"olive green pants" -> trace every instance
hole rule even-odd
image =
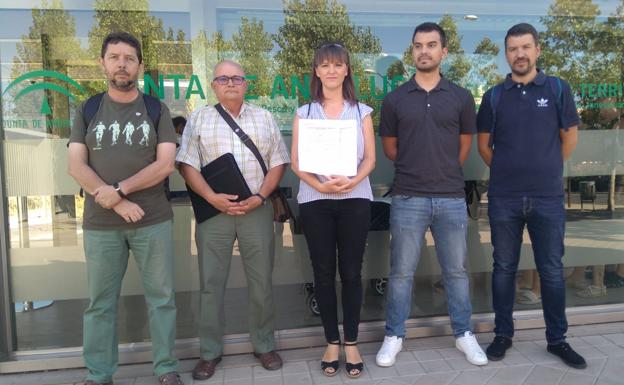
[[[84,245],[88,278],[88,286],[90,303],[84,315],[83,348],[83,356],[89,372],[87,379],[100,383],[111,382],[118,365],[118,346],[117,323],[118,302],[129,255],[129,249],[133,253],[140,272],[149,314],[149,324],[154,361],[154,371],[157,376],[177,370],[177,361],[173,354],[176,326],[176,315],[174,283],[173,241],[172,220],[129,230],[84,230]]]
[[[232,216],[220,214],[205,221],[196,227],[196,239],[199,257],[200,289],[200,321],[199,330],[201,359],[210,360],[222,355],[225,319],[224,310],[224,294],[229,273],[234,241],[237,240],[247,280],[249,303],[249,331],[254,349],[257,353],[264,353],[275,349],[274,330],[274,308],[272,292],[272,276],[274,256],[274,228],[271,204],[266,204],[242,216]]]

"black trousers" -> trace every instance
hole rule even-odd
[[[362,299],[362,285],[361,274],[362,262],[370,220],[370,200],[359,199],[327,200],[318,200],[299,205],[303,230],[308,246],[314,274],[314,288],[320,311],[326,339],[329,342],[340,340],[338,325],[337,300],[335,284],[336,264],[337,259],[342,288],[343,325],[346,341],[357,341]]]

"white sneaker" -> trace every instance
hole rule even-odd
[[[386,336],[382,345],[376,356],[376,365],[383,367],[389,367],[395,364],[397,354],[402,350],[402,338],[395,336]]]
[[[462,337],[456,338],[456,348],[465,354],[467,361],[474,365],[486,365],[488,361],[487,357],[478,343],[473,333],[467,330]]]

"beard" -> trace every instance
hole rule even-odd
[[[437,63],[433,61],[431,57],[427,56],[426,58],[430,61],[426,64],[420,64],[420,57],[419,59],[415,61],[415,65],[416,69],[420,72],[424,72],[428,73],[433,72],[438,72],[440,63],[438,61]]]
[[[518,76],[522,76],[526,75],[530,73],[534,70],[535,66],[535,63],[531,63],[531,62],[527,60],[526,63],[527,63],[525,68],[519,68],[515,66],[516,65],[511,66],[511,72],[516,75]]]
[[[126,91],[135,87],[136,83],[136,79],[128,78],[125,80],[120,80],[115,78],[115,75],[122,74],[128,76],[130,75],[126,72],[119,72],[114,74],[109,83],[111,84],[113,88],[123,91]]]

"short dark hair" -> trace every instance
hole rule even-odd
[[[141,45],[139,41],[132,35],[126,32],[112,32],[107,35],[104,40],[102,45],[101,52],[101,58],[104,58],[107,48],[109,44],[125,43],[135,48],[137,55],[139,63],[142,63],[142,58]]]
[[[312,100],[320,102],[324,101],[323,88],[320,80],[316,74],[316,68],[326,60],[333,62],[344,63],[347,67],[348,71],[342,85],[342,93],[345,100],[352,104],[357,103],[357,100],[348,51],[341,43],[328,43],[323,45],[315,51],[312,67],[312,76],[310,82],[310,89]]]
[[[181,125],[186,125],[187,120],[182,116],[177,116],[172,119],[173,126],[176,128]]]
[[[537,30],[531,24],[527,23],[520,23],[513,26],[507,31],[504,42],[506,48],[508,38],[511,36],[515,37],[530,34],[533,36],[535,44],[537,45],[539,41],[539,36]]]
[[[436,23],[430,22],[426,22],[417,26],[414,31],[412,38],[412,45],[414,42],[415,37],[418,32],[433,32],[435,31],[439,33],[442,47],[446,47],[447,41],[446,34],[444,30],[441,26]]]

